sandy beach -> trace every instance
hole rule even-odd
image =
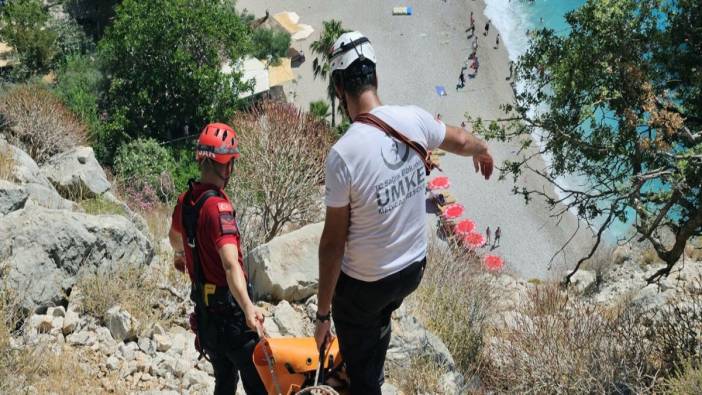
[[[273,14],[282,11],[294,11],[300,15],[300,23],[312,25],[315,31],[307,40],[293,42],[293,47],[304,51],[307,61],[294,71],[298,80],[285,86],[287,96],[305,110],[313,100],[326,99],[325,80],[313,80],[311,63],[314,58],[308,45],[318,37],[324,20],[340,19],[344,28],[361,31],[370,38],[378,59],[379,96],[384,104],[415,104],[434,114],[440,113],[445,122],[458,125],[468,116],[495,119],[502,115],[498,105],[511,101],[512,91],[508,80],[508,56],[503,44],[494,50],[497,29],[492,25],[487,38],[483,35],[486,19],[483,14],[485,6],[482,1],[464,0],[425,0],[411,4],[399,4],[393,1],[366,0],[362,1],[320,0],[239,0],[236,5],[260,17],[268,10]],[[451,190],[457,200],[466,206],[466,217],[475,220],[481,233],[488,225],[494,231],[499,225],[502,229],[501,246],[492,252],[504,256],[509,270],[525,278],[550,278],[559,275],[585,253],[592,242],[592,233],[583,225],[569,246],[557,256],[550,271],[549,262],[554,254],[559,251],[577,228],[575,216],[566,215],[560,221],[551,217],[546,204],[536,199],[526,206],[523,198],[512,195],[512,180],[499,181],[496,173],[488,182],[474,173],[472,160],[447,154],[441,159],[442,168],[451,181]],[[480,68],[476,78],[467,80],[465,89],[456,92],[455,88],[460,70],[472,48],[466,32],[470,11],[474,11]],[[491,143],[491,151],[497,163],[514,156],[516,145]],[[527,175],[517,182],[541,190],[553,191],[552,187],[545,185],[533,175]],[[392,8],[399,5],[411,5],[414,10],[413,16],[392,16]],[[441,97],[434,92],[435,85],[445,86],[448,95]],[[543,161],[536,161],[534,166],[543,166]],[[428,220],[437,221],[432,215]]]

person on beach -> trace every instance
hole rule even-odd
[[[470,14],[470,27],[474,29],[475,25],[475,21],[473,11],[471,11]]]
[[[474,52],[476,52],[478,48],[478,38],[476,35],[473,40],[472,47]]]
[[[500,243],[501,233],[501,227],[500,229],[499,225],[495,231],[495,240],[493,246],[493,248],[499,247]]]
[[[485,27],[484,37],[488,35],[490,26],[491,20],[489,19],[486,24]]]
[[[240,375],[246,394],[267,394],[264,386],[255,368],[252,358],[253,350],[259,339],[257,333],[264,320],[263,312],[252,303],[241,248],[241,238],[235,218],[235,211],[224,190],[232,173],[234,161],[239,157],[237,133],[227,124],[213,123],[206,126],[200,134],[194,155],[200,170],[200,181],[190,180],[188,190],[180,195],[172,216],[169,240],[174,252],[174,267],[183,273],[186,269],[192,284],[190,297],[195,304],[195,310],[190,319],[192,328],[196,334],[196,348],[209,359],[213,366],[215,381],[214,394],[235,394]]]
[[[496,36],[495,50],[496,49],[499,47],[500,41],[500,36],[499,32]]]
[[[461,128],[463,129],[467,128],[466,127],[465,121],[462,121],[461,124]]]
[[[508,64],[509,68],[509,76],[507,77],[507,81],[508,80],[512,79],[513,75],[513,70],[514,62],[510,60]]]
[[[456,86],[456,90],[461,89],[465,87],[465,78],[464,69],[462,68],[459,75],[459,81],[457,85]]]
[[[427,240],[425,207],[427,176],[432,166],[424,153],[437,148],[463,156],[472,156],[474,168],[487,180],[493,172],[493,159],[485,142],[461,128],[444,124],[438,115],[436,119],[418,106],[382,105],[377,92],[376,58],[370,39],[355,31],[342,34],[331,47],[330,60],[332,82],[342,110],[352,123],[348,130],[331,148],[326,161],[325,176],[326,184],[325,201],[327,208],[319,249],[318,309],[316,313],[315,339],[319,348],[331,339],[331,322],[333,318],[350,382],[350,394],[379,395],[384,381],[384,363],[391,336],[391,315],[420,284],[426,263]]]
[[[486,232],[486,245],[489,245],[491,242],[491,230],[489,226],[486,229],[485,234]]]

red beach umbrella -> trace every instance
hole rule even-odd
[[[439,176],[429,181],[428,186],[429,190],[435,190],[446,189],[450,187],[450,182],[447,176]]]
[[[464,243],[469,249],[473,250],[484,246],[486,242],[486,237],[481,234],[477,232],[469,232],[464,238]]]
[[[464,206],[459,203],[455,203],[447,206],[445,208],[442,215],[445,219],[449,219],[449,220],[457,218],[464,214]]]
[[[461,221],[455,226],[454,230],[455,234],[459,235],[460,236],[465,236],[474,231],[476,226],[475,222],[469,219],[465,219]]]
[[[483,259],[483,264],[487,270],[492,272],[496,272],[502,269],[504,265],[504,261],[502,257],[494,255],[486,255]]]

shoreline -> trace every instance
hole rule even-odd
[[[466,114],[474,118],[495,119],[502,115],[499,105],[511,101],[513,93],[508,80],[508,56],[504,41],[494,50],[496,27],[491,25],[488,37],[483,35],[486,18],[484,14],[486,4],[481,0],[454,2],[434,0],[415,4],[413,16],[391,16],[392,4],[384,2],[366,1],[362,7],[356,2],[313,0],[304,4],[291,0],[239,0],[237,7],[262,16],[268,8],[272,14],[282,11],[294,11],[300,15],[300,23],[311,25],[316,31],[304,41],[292,41],[292,47],[303,50],[307,59],[299,68],[292,69],[297,80],[284,86],[287,97],[306,111],[311,101],[327,98],[324,80],[313,80],[311,66],[314,57],[308,45],[318,37],[323,20],[342,19],[342,27],[361,31],[371,39],[378,58],[379,95],[384,104],[415,104],[434,114],[441,113],[443,121],[459,126]],[[555,221],[541,198],[535,198],[527,206],[521,197],[513,195],[511,180],[497,181],[499,171],[487,182],[474,173],[472,160],[448,154],[441,158],[442,168],[451,181],[451,192],[466,208],[465,216],[477,222],[479,231],[484,232],[488,225],[493,232],[500,225],[503,234],[500,247],[492,252],[505,257],[508,270],[524,278],[550,279],[559,276],[590,248],[591,233],[584,224],[569,246],[554,262],[553,269],[548,270],[549,259],[563,246],[577,226],[577,219],[568,211],[560,221]],[[471,41],[466,39],[470,10],[474,11],[480,68],[475,79],[468,78],[464,89],[457,92],[455,88],[461,67],[471,50]],[[511,157],[518,147],[516,143],[506,144],[491,141],[490,148],[497,164]],[[520,177],[517,184],[540,190],[544,188],[553,196],[557,196],[552,186],[546,185],[531,174]],[[434,90],[435,85],[444,85],[448,96],[439,97]],[[546,166],[543,158],[538,157],[531,164],[540,168]]]

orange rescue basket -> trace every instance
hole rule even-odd
[[[325,353],[325,362],[321,368],[319,362],[320,355],[314,337],[300,338],[267,338],[263,337],[256,346],[253,355],[253,361],[259,375],[269,395],[290,395],[295,394],[307,386],[315,384],[315,380],[319,367],[325,372],[335,372],[341,367],[342,361],[339,351],[338,339],[334,338]]]

